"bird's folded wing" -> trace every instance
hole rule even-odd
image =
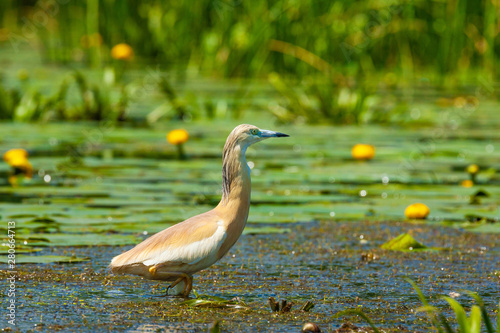
[[[226,229],[221,218],[214,211],[209,212],[195,216],[183,222],[173,226],[158,233],[147,239],[132,249],[114,258],[110,266],[120,266],[141,263],[147,266],[170,262],[174,263],[195,264],[201,260],[216,256],[218,251],[226,237]]]

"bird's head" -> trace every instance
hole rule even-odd
[[[253,125],[243,124],[236,127],[231,133],[228,138],[228,142],[232,142],[246,148],[250,145],[268,138],[277,137],[288,137],[289,135],[282,133],[268,130],[260,129]]]
[[[254,125],[243,124],[236,127],[229,135],[225,144],[223,152],[223,198],[221,202],[225,202],[230,193],[233,179],[235,179],[241,171],[246,169],[248,176],[250,175],[250,168],[240,168],[240,166],[245,160],[245,154],[247,147],[255,143],[271,137],[288,137],[288,135],[278,132],[260,129]]]

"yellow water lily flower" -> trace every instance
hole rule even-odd
[[[9,161],[22,158],[26,160],[28,156],[28,152],[24,149],[11,149],[7,151],[3,156],[4,161],[8,163],[10,166],[10,162]]]
[[[116,45],[111,49],[111,54],[112,58],[119,60],[130,60],[133,58],[134,54],[132,47],[125,43],[121,43]]]
[[[374,158],[375,154],[375,148],[373,145],[365,144],[356,144],[352,149],[351,153],[353,158],[359,160],[370,160]]]
[[[177,145],[182,144],[188,141],[189,137],[189,133],[184,129],[177,129],[170,131],[167,135],[167,140],[170,144]]]
[[[466,169],[466,171],[470,174],[475,174],[479,172],[479,166],[475,164],[473,164],[469,165]]]
[[[475,183],[471,180],[464,180],[461,182],[461,186],[466,187],[464,188],[469,188],[473,186],[474,184]]]
[[[404,213],[407,218],[412,219],[424,219],[429,215],[430,211],[429,207],[422,203],[415,203],[410,205],[406,208]]]
[[[9,177],[9,181],[12,185],[11,177],[17,177],[18,174],[23,174],[25,178],[31,179],[33,175],[33,168],[31,164],[28,160],[28,152],[24,149],[11,149],[6,152],[3,156],[4,161],[11,166],[14,170],[14,175]]]

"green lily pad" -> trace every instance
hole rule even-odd
[[[33,246],[97,246],[110,245],[114,246],[121,245],[129,245],[136,244],[142,240],[134,235],[108,234],[39,234],[40,237],[43,237],[43,240],[36,240],[32,241],[28,240],[28,245]]]
[[[15,252],[16,254],[27,253],[32,253],[42,251],[42,249],[40,248],[34,248],[29,246],[16,244]],[[7,245],[7,243],[3,244],[0,244],[0,255],[7,255],[10,248]]]
[[[478,225],[476,224],[470,227],[467,227],[467,230],[470,231],[480,233],[495,234],[499,234],[500,232],[500,223],[482,223]]]
[[[86,261],[91,260],[88,258],[80,258],[67,256],[49,255],[42,255],[38,256],[34,255],[26,255],[20,254],[15,257],[15,264],[35,264],[58,263],[77,263]],[[9,259],[5,256],[0,256],[0,263],[7,263]]]
[[[291,231],[292,230],[288,228],[276,227],[246,227],[243,232],[243,234],[257,235],[258,234],[278,234],[287,233]]]
[[[417,250],[421,250],[428,249],[428,247],[415,240],[410,234],[404,233],[381,245],[381,248],[391,250],[410,251]]]

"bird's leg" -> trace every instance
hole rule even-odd
[[[170,289],[175,287],[178,283],[184,279],[183,277],[180,277],[171,284],[167,287],[165,296],[169,296],[168,295]],[[183,289],[183,293],[184,295],[184,291]]]
[[[183,291],[182,296],[188,297],[192,289],[192,277],[187,274],[179,272],[158,272],[158,270],[163,264],[158,264],[149,268],[149,272],[154,279],[161,280],[167,280],[172,277],[178,277],[173,283],[168,286],[166,294],[163,296],[168,296],[168,291],[179,283],[184,280],[185,284]]]
[[[183,295],[186,297],[188,297],[192,289],[192,284],[193,280],[192,276],[186,275],[185,284],[183,292]]]
[[[167,289],[167,293],[166,293],[168,296],[168,291],[169,289],[174,287],[179,283],[184,280],[185,284],[184,285],[182,296],[187,297],[188,297],[192,289],[192,277],[184,273],[175,273],[180,275],[178,279],[171,284]]]

